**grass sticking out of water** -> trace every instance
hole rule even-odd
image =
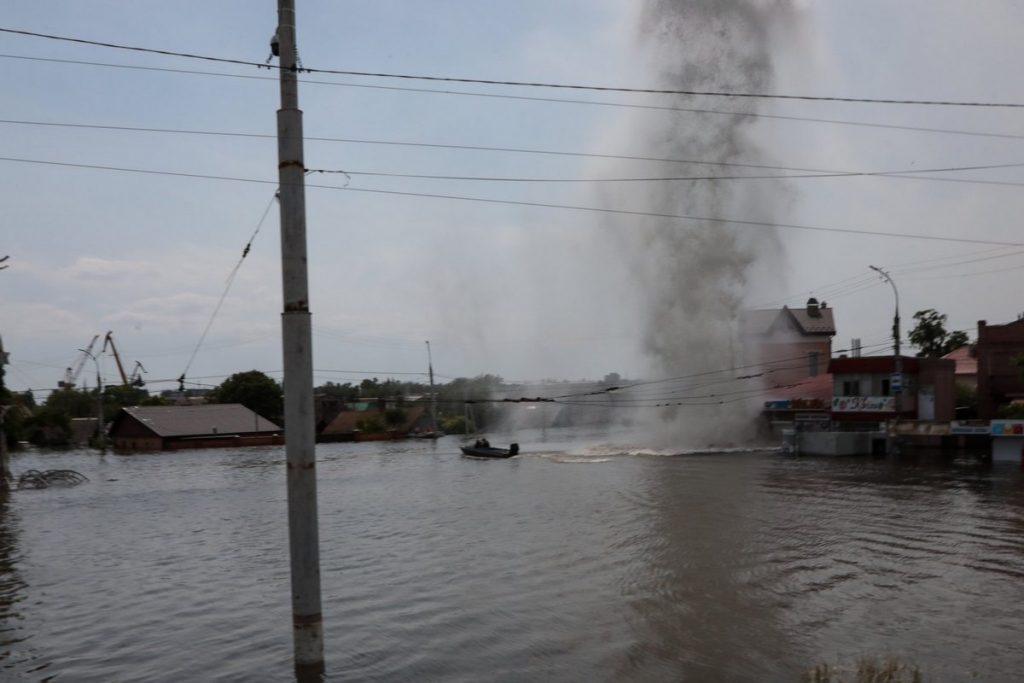
[[[863,658],[858,662],[855,670],[827,664],[819,665],[804,674],[802,679],[803,683],[924,683],[925,679],[918,666],[901,662],[894,658],[883,659]]]

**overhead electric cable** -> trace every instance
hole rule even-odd
[[[1024,247],[1024,243],[943,236],[802,225],[787,223],[655,212],[516,200],[507,200],[457,195],[309,184],[305,187],[394,196],[425,198],[577,211],[614,215],[661,218],[676,220],[754,227],[776,228],[831,233],[840,233],[891,238],[915,239],[928,241],[1020,247]],[[276,181],[192,173],[163,171],[112,166],[50,161],[8,157],[0,157],[0,161],[133,173],[278,185]]]
[[[1024,139],[1024,135],[1018,134],[929,127],[801,116],[774,114],[759,112],[741,112],[689,107],[547,97],[422,88],[403,87],[305,79],[298,79],[302,85],[317,85],[391,91],[484,98],[623,108],[670,111],[699,114],[815,123],[929,133],[1012,139]],[[91,66],[110,68],[253,80],[278,81],[275,77],[120,64],[65,59],[34,57],[20,55],[0,54],[0,58]]]
[[[883,104],[995,108],[1024,108],[1024,103],[1007,102],[874,98],[716,91],[609,86],[475,78],[303,67],[296,67],[292,69],[299,72],[364,77],[505,86],[646,94],[704,96],[730,98],[844,102]],[[269,69],[280,69],[280,66],[252,61],[137,46],[0,27],[0,32],[65,42],[69,42],[107,48]]]
[[[978,180],[966,178],[942,178],[913,175],[909,174],[1001,169],[1022,167],[1024,163],[993,164],[898,171],[848,171],[764,164],[589,153],[549,150],[373,140],[306,136],[305,141],[316,141],[376,145],[389,145],[481,151],[628,160],[786,171],[793,171],[794,175],[736,176],[703,176],[618,179],[603,180],[625,182],[637,180],[713,180],[866,176],[904,178],[973,184],[1004,184],[1024,187],[1024,183]],[[191,135],[276,139],[276,135],[238,132],[156,128],[0,119],[0,124],[42,126]],[[508,180],[516,182],[598,182],[594,179],[510,179],[464,176],[396,174],[320,169],[310,169],[310,173],[333,173],[353,175],[375,175],[452,180]]]
[[[471,176],[379,172],[333,169],[307,169],[307,174],[336,174],[349,176],[390,177],[412,179],[424,179],[454,181],[475,181],[521,183],[583,183],[628,182],[692,181],[763,180],[853,177],[880,177],[903,176],[907,174],[925,174],[1024,167],[1024,163],[982,165],[894,171],[860,172],[822,172],[806,174],[725,176],[663,176],[600,178],[549,178],[527,177]],[[972,179],[958,179],[950,179],[959,182],[979,182]],[[1014,185],[1024,186],[1024,183],[1007,183]],[[704,164],[716,162],[695,162]],[[995,183],[999,181],[980,181]],[[942,180],[942,178],[926,178]]]
[[[845,290],[849,287],[870,281],[878,283],[877,277],[874,273],[861,272],[852,276],[830,283],[811,288],[800,292],[755,304],[751,307],[756,309],[798,300],[809,295],[819,298],[823,296],[831,296],[830,292]],[[884,266],[888,270],[894,272],[914,272],[917,268],[906,268],[923,264],[937,264],[928,268],[941,268],[947,266],[944,262],[962,259],[966,256],[977,256],[983,258],[973,259],[963,262],[966,263],[990,259],[986,256],[998,252],[993,258],[1002,258],[1022,253],[1023,252],[1007,252],[1000,247],[996,247],[966,254],[958,254],[940,257],[903,262]]]
[[[653,385],[711,376],[756,368],[770,368],[781,363],[789,363],[800,360],[807,360],[806,354],[801,355],[734,366],[724,368],[693,373],[654,380],[645,380],[608,387],[593,391],[565,394],[552,397],[557,399],[568,398],[573,398],[617,392],[623,392],[638,387]],[[833,355],[852,351],[854,349],[833,349]],[[862,345],[860,349],[870,348],[875,345]],[[876,346],[883,346],[883,343]]]
[[[244,247],[241,256],[227,278],[224,289],[185,367],[178,381],[183,382],[211,327],[221,308],[243,262],[249,253],[253,242],[278,196],[276,192],[271,198],[267,206],[262,214],[252,235]]]
[[[913,281],[925,281],[941,279],[972,277],[1019,270],[1024,268],[1024,265],[1019,265],[1003,268],[986,270],[982,271],[976,271],[965,273],[955,273],[945,274],[941,276],[934,276],[918,277],[910,276],[902,279]]]

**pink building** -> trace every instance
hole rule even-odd
[[[765,384],[769,386],[791,385],[825,373],[831,354],[831,341],[835,333],[834,312],[823,303],[811,298],[804,309],[793,309],[785,306],[780,309],[760,309],[741,312],[739,329],[744,351],[744,365],[751,366],[758,365],[765,373]]]

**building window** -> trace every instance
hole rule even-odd
[[[819,352],[808,352],[809,372],[809,376],[814,377],[819,374]]]
[[[860,384],[859,380],[848,380],[843,382],[843,396],[860,396]]]
[[[881,396],[890,396],[890,379],[881,379]]]

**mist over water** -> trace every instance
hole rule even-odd
[[[643,349],[653,378],[677,377],[741,365],[743,354],[737,334],[737,319],[748,294],[758,287],[759,272],[779,277],[784,259],[782,246],[774,229],[665,218],[646,218],[629,231],[614,230],[616,243],[627,258],[637,292]],[[755,0],[648,0],[637,15],[637,45],[646,66],[644,80],[664,89],[751,92],[772,92],[774,51],[780,49],[779,35],[798,18],[791,2]],[[664,112],[655,116],[643,110],[630,114],[624,128],[632,138],[630,146],[644,156],[713,162],[769,163],[758,146],[751,117],[702,115],[684,112]],[[787,195],[776,181],[675,181],[627,184],[602,196],[608,206],[642,206],[646,211],[719,219],[739,217],[769,222],[779,214]],[[732,398],[722,406],[711,396],[701,405],[668,408],[659,416],[660,440],[718,444],[749,439],[759,400],[736,400],[757,385],[747,382],[716,387],[717,396]],[[754,113],[761,104],[755,99],[730,100],[683,96],[658,99],[658,104]],[[711,165],[681,163],[664,165],[658,170],[665,175],[712,176],[755,174],[757,170]]]

